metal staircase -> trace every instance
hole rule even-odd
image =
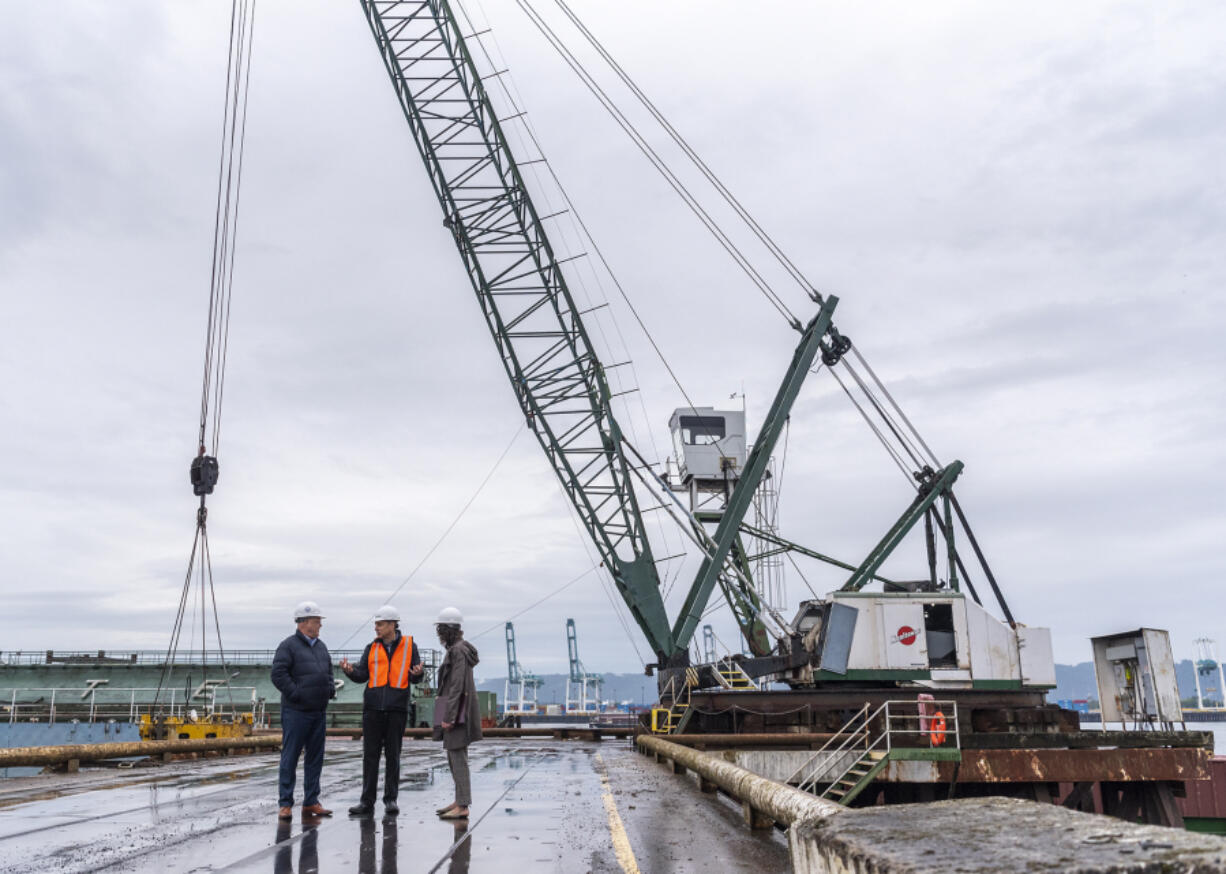
[[[739,664],[728,659],[716,663],[716,674],[722,687],[731,691],[756,691],[760,688],[757,682],[747,674]]]
[[[684,679],[679,688],[676,675],[661,689],[660,706],[654,707],[651,713],[651,731],[656,734],[673,734],[681,732],[689,720],[692,689],[698,685],[698,672],[696,668],[690,667],[685,670]]]
[[[881,774],[892,760],[961,761],[957,706],[955,701],[915,700],[885,701],[873,711],[866,702],[831,738],[788,778],[787,782],[796,784],[800,789],[847,806]]]

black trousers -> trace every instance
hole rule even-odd
[[[384,787],[383,799],[385,803],[398,800],[401,749],[408,715],[406,711],[384,711],[363,709],[363,783],[361,803],[372,807],[376,798],[379,758],[382,754],[385,762]]]

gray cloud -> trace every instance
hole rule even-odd
[[[1146,623],[1172,628],[1177,649],[1208,633],[1223,571],[1223,263],[1223,78],[1213,37],[1226,22],[1215,3],[1163,7],[1098,3],[1056,7],[831,8],[791,2],[757,18],[730,4],[598,5],[578,10],[819,287],[843,297],[838,317],[942,457],[967,461],[961,495],[1019,617],[1054,628],[1059,658],[1083,660],[1088,635]],[[227,645],[268,647],[284,633],[288,607],[308,594],[327,604],[329,641],[349,637],[434,544],[516,432],[519,413],[361,16],[348,6],[269,2],[260,4],[222,447],[222,480],[209,517]],[[194,512],[185,472],[194,444],[227,19],[216,10],[141,3],[66,16],[36,3],[11,5],[0,41],[0,312],[7,330],[0,351],[0,581],[7,599],[0,626],[4,648],[163,646],[179,593]],[[549,156],[691,397],[717,406],[744,389],[756,428],[796,341],[511,8],[492,8],[498,43]],[[398,599],[428,638],[428,619],[446,603],[465,609],[491,665],[501,664],[501,621],[587,570],[592,563],[546,461],[524,433],[470,511]],[[905,485],[827,375],[807,384],[792,419],[782,512],[786,534],[848,560],[863,556],[909,499]],[[666,420],[682,399],[609,283],[578,260],[570,276],[581,301],[613,300],[590,321],[603,356],[636,364],[616,374],[619,388],[641,387],[619,410],[642,446],[667,447]],[[538,672],[565,665],[564,618],[578,619],[584,660],[592,670],[633,670],[637,656],[594,574],[516,620],[522,659]],[[923,560],[912,544],[890,571],[917,576]],[[841,574],[802,565],[817,590],[841,584]],[[723,641],[735,639],[726,609],[711,616]],[[557,247],[577,252],[577,235],[559,222]],[[812,308],[793,287],[782,293],[802,316]],[[678,565],[674,607],[695,563]],[[681,548],[670,531],[656,552]],[[806,591],[792,572],[792,601]]]

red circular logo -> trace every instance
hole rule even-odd
[[[904,645],[909,646],[914,644],[917,634],[915,630],[909,626],[905,625],[898,628],[896,640]]]

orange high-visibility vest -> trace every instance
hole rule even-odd
[[[383,643],[377,640],[371,644],[368,664],[369,672],[369,687],[379,687],[387,685],[399,689],[407,689],[409,684],[409,674],[413,643],[411,636],[402,635],[400,642],[395,649],[389,662]]]

